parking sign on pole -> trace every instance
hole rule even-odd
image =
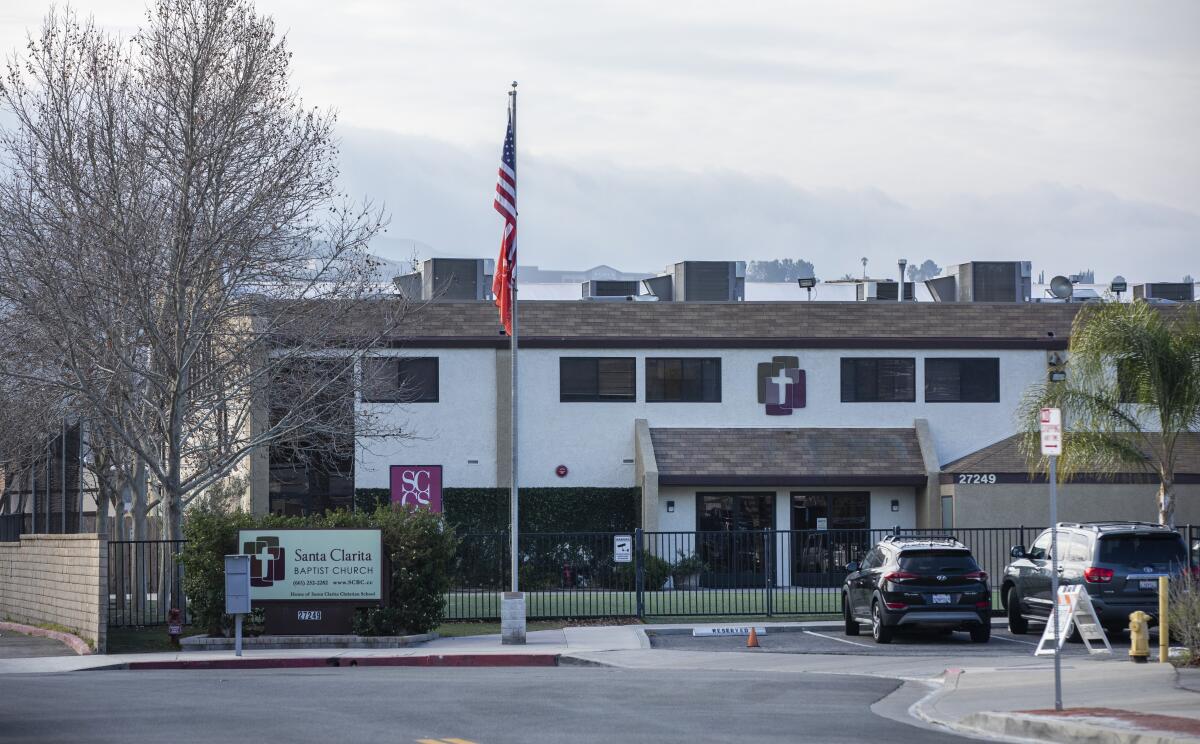
[[[1058,562],[1059,554],[1057,536],[1056,461],[1062,450],[1061,410],[1057,408],[1040,408],[1039,418],[1041,441],[1041,453],[1049,458],[1050,509],[1051,537],[1051,596],[1054,600],[1051,622],[1054,628],[1055,710],[1062,710],[1060,642],[1060,604],[1057,600],[1058,594]]]
[[[1061,456],[1062,443],[1061,410],[1057,408],[1041,408],[1039,416],[1041,439],[1041,454],[1047,456]]]

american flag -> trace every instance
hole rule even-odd
[[[498,175],[494,207],[505,219],[504,230],[493,283],[495,302],[500,311],[500,318],[508,334],[512,336],[512,307],[517,255],[517,237],[516,233],[517,203],[515,140],[513,125],[513,114],[510,108],[508,116],[508,123]]]

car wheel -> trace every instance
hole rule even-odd
[[[1077,625],[1072,621],[1071,629],[1067,637],[1067,642],[1074,644],[1083,644],[1083,638]]]
[[[1119,623],[1109,623],[1104,625],[1104,629],[1110,641],[1123,639],[1123,633],[1127,630],[1127,626]]]
[[[842,600],[844,623],[844,631],[846,636],[858,636],[860,632],[859,624],[855,621],[850,608],[847,595],[843,595]]]
[[[990,622],[986,622],[970,629],[970,635],[972,643],[986,643],[990,640],[991,630]]]
[[[1020,614],[1020,602],[1015,587],[1009,589],[1006,607],[1007,608],[1008,628],[1010,632],[1015,635],[1025,635],[1028,631],[1028,621]]]
[[[887,644],[892,641],[893,633],[893,629],[885,625],[881,607],[878,601],[874,601],[872,605],[871,617],[872,635],[875,642],[881,644]]]

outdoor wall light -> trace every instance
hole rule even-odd
[[[900,509],[900,503],[898,499],[891,499],[891,512],[898,512]]]
[[[675,510],[675,502],[672,500],[668,500],[666,503],[666,509],[668,513],[673,513]]]

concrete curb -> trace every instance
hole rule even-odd
[[[952,727],[965,733],[997,734],[1035,741],[1067,741],[1088,744],[1194,744],[1198,739],[1169,733],[1132,729],[1119,729],[1086,724],[1081,722],[1057,720],[1047,717],[1012,713],[980,712],[968,715]]]
[[[80,671],[216,669],[226,670],[241,669],[312,668],[374,666],[405,667],[551,667],[559,665],[559,654],[451,654],[443,655],[379,657],[343,657],[267,658],[245,658],[192,660],[136,661],[94,667]]]
[[[43,637],[56,640],[66,645],[79,655],[92,655],[93,651],[85,641],[77,636],[65,632],[57,631],[11,622],[0,622],[0,631],[5,630],[33,636]]]
[[[332,636],[328,635],[314,636],[256,636],[243,638],[243,648],[247,650],[302,649],[360,649],[401,648],[434,640],[440,637],[437,633],[427,633],[402,636]],[[235,646],[235,638],[196,635],[181,639],[180,644],[183,651],[224,651],[233,650]]]

